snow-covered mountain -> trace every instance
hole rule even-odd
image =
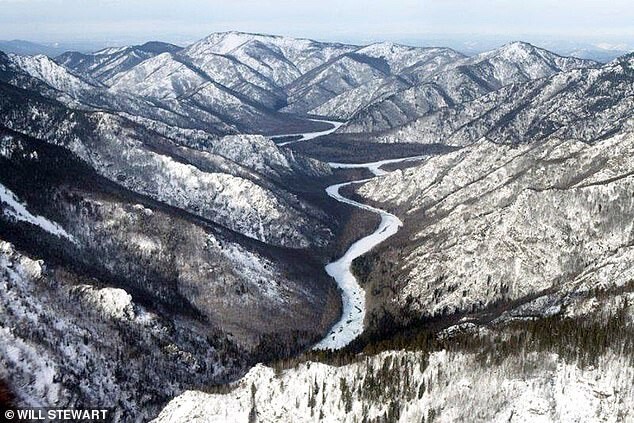
[[[398,91],[378,102],[370,103],[350,117],[348,123],[340,130],[347,132],[375,132],[400,126],[426,114],[445,107],[469,102],[489,93],[511,84],[544,78],[560,72],[580,68],[597,67],[598,63],[574,58],[563,57],[523,42],[515,42],[495,50],[472,57],[454,61],[435,71],[425,68],[414,68],[406,71],[407,78],[415,82],[412,86]]]
[[[318,275],[318,265],[305,256],[301,269],[287,256],[293,253],[250,241],[212,222],[202,220],[125,189],[101,177],[65,149],[2,128],[0,135],[1,227],[0,256],[0,278],[3,324],[1,353],[3,358],[2,379],[11,381],[12,390],[21,404],[75,407],[89,403],[107,401],[116,406],[119,421],[146,419],[158,413],[156,406],[185,388],[220,382],[239,376],[250,356],[266,356],[272,347],[269,338],[274,338],[276,351],[290,350],[319,336],[316,324],[325,330],[333,316],[322,315],[329,297],[336,300],[336,292]],[[39,378],[36,386],[28,382],[34,374]],[[15,218],[19,215],[40,216],[35,219]],[[138,356],[144,356],[152,365],[148,366]]]
[[[276,112],[325,114],[340,119],[346,119],[362,108],[409,87],[416,73],[432,73],[446,65],[465,57],[453,50],[440,48],[417,48],[388,43],[379,43],[368,46],[356,46],[274,36],[233,32],[213,34],[181,50],[165,47],[162,52],[159,46],[144,54],[137,52],[138,47],[104,49],[87,58],[76,58],[74,53],[56,58],[57,62],[75,72],[100,80],[113,90],[168,103],[169,110],[188,115],[209,113],[244,132],[269,132],[282,126],[282,121]],[[138,62],[127,59],[131,56],[145,59]],[[102,77],[101,70],[107,71],[107,77]]]
[[[90,84],[44,57],[0,56],[0,62],[0,279],[3,322],[0,377],[8,382],[19,404],[74,407],[104,401],[116,405],[116,421],[144,420],[158,413],[158,406],[186,388],[235,379],[251,360],[288,354],[318,340],[337,317],[340,300],[333,283],[328,279],[318,259],[305,253],[308,247],[320,250],[331,240],[337,224],[310,194],[331,171],[325,164],[279,149],[272,141],[260,135],[237,135],[220,138],[204,131],[162,125],[163,136],[151,129],[145,118],[84,107],[87,93],[116,97],[115,93]],[[152,366],[124,364],[140,356],[147,357]],[[39,379],[36,387],[28,383],[34,375]],[[301,192],[293,189],[304,182]]]
[[[346,116],[338,112],[336,106],[345,102],[346,94],[356,89],[361,89],[368,83],[368,90],[378,82],[388,78],[392,84],[400,82],[398,75],[406,69],[412,67],[416,67],[431,72],[442,66],[463,56],[449,49],[407,47],[389,43],[381,43],[364,47],[333,60],[305,74],[288,87],[289,91],[289,106],[284,110],[296,112],[305,112],[309,111],[322,113],[341,118]],[[334,98],[335,104],[327,104]],[[348,108],[355,107],[354,100],[349,100],[354,104]],[[380,85],[386,85],[385,81]]]
[[[199,162],[197,167],[182,159],[173,142],[118,116],[99,112],[86,114],[69,110],[61,105],[30,97],[27,91],[7,91],[0,106],[2,111],[0,115],[1,123],[12,129],[34,137],[65,146],[82,159],[93,166],[98,173],[130,189],[217,222],[250,237],[274,244],[300,248],[308,247],[315,241],[322,245],[329,236],[327,228],[323,224],[309,225],[302,215],[307,213],[318,219],[326,219],[323,215],[291,194],[280,190],[272,191],[263,187],[256,177],[250,178],[221,173],[216,170],[214,146],[207,151],[197,152]],[[229,160],[238,158],[236,150],[215,148],[229,156]],[[280,152],[277,156],[287,159],[287,174],[293,174],[296,169],[291,168],[290,157]],[[310,227],[323,234],[316,238],[302,234]],[[234,142],[264,142],[258,139],[226,138]],[[269,149],[278,149],[269,140]],[[91,134],[89,138],[82,137],[83,132]],[[245,163],[246,167],[253,167],[253,163]]]
[[[129,93],[112,90],[85,74],[76,74],[45,56],[24,56],[0,54],[0,65],[6,69],[5,80],[26,89],[34,84],[42,84],[38,88],[38,92],[63,103],[72,108],[90,111],[99,111],[114,112],[143,124],[156,131],[166,131],[165,125],[189,129],[203,129],[211,135],[218,136],[239,132],[237,128],[230,123],[229,119],[214,113],[204,111],[197,107],[166,100],[139,96],[136,92]]]
[[[0,339],[0,404],[70,407],[109,403],[115,407],[114,421],[422,421],[627,421],[632,418],[634,249],[634,57],[629,54],[607,64],[563,57],[525,43],[514,43],[470,58],[447,48],[416,48],[386,42],[360,46],[228,31],[214,34],[184,48],[161,43],[106,49],[89,55],[67,54],[59,57],[0,55]],[[334,328],[352,334],[340,351],[311,350]],[[299,152],[336,161],[329,165]]]
[[[271,368],[259,365],[228,389],[213,393],[189,391],[171,401],[155,422],[203,421],[473,421],[526,422],[628,421],[632,419],[632,346],[634,342],[634,310],[633,305],[634,246],[634,119],[634,61],[628,55],[600,68],[563,71],[552,76],[504,87],[481,99],[441,111],[436,124],[423,118],[403,131],[393,131],[383,140],[398,143],[417,138],[460,146],[459,150],[423,160],[420,164],[360,184],[353,194],[356,200],[389,210],[403,220],[402,232],[355,262],[355,271],[366,291],[366,333],[346,354],[307,354],[294,362],[282,362]]]
[[[274,133],[294,122],[287,116],[280,116],[277,111],[287,105],[288,90],[284,87],[305,73],[333,57],[352,50],[357,47],[317,42],[306,40],[230,32],[211,35],[177,53],[165,53],[147,60],[112,79],[111,84],[113,90],[139,94],[154,99],[168,99],[179,105],[212,113],[227,122],[237,126],[243,132],[255,131]]]
[[[215,33],[188,47],[187,52],[188,56],[202,58],[211,54],[229,56],[251,67],[281,87],[286,86],[305,73],[341,55],[355,50],[359,47],[335,43],[326,43],[305,39],[297,39],[285,37],[235,32],[227,32],[225,33]]]
[[[620,130],[631,119],[634,66],[633,55],[626,55],[599,68],[578,69],[560,73],[548,78],[507,86],[469,103],[445,108],[421,118],[407,125],[385,133],[378,137],[379,141],[390,142],[406,139],[411,142],[434,143],[439,142],[452,145],[467,145],[483,137],[499,143],[519,143],[542,138],[555,134],[561,137],[593,142]]]
[[[56,64],[53,60],[48,57],[43,55],[29,56],[12,55],[8,57],[17,67],[25,71],[30,75],[43,81],[60,92],[66,93],[73,97],[81,96],[83,92],[91,91],[103,86],[98,81],[87,79],[74,74],[69,71],[65,68]]]
[[[446,48],[418,48],[389,43],[378,43],[367,46],[356,46],[257,34],[228,32],[213,34],[183,49],[172,45],[159,43],[105,49],[90,55],[68,53],[57,58],[57,62],[89,83],[99,81],[116,94],[123,93],[155,103],[162,113],[142,117],[155,122],[153,130],[162,123],[203,130],[202,123],[220,134],[239,132],[273,133],[286,124],[289,132],[298,132],[307,123],[280,116],[279,112],[322,115],[348,121],[338,132],[372,132],[397,127],[440,108],[470,101],[509,84],[542,78],[570,69],[596,66],[595,62],[563,57],[525,43],[517,42],[471,58]],[[108,101],[103,106],[137,116],[143,108]],[[99,96],[88,103],[99,107]],[[189,121],[178,116],[194,117]]]
[[[142,45],[121,47],[108,48],[100,50],[91,54],[75,52],[66,52],[55,58],[56,62],[78,73],[91,76],[105,84],[109,85],[111,79],[117,76],[117,75],[130,69],[144,60],[163,53],[176,53],[183,48],[171,44],[159,42],[149,42]]]
[[[632,88],[634,84],[634,63],[628,55],[598,69],[571,70],[546,79],[509,86],[468,104],[446,109],[386,135],[383,141],[441,142],[465,147],[451,153],[430,159],[421,165],[365,184],[358,193],[405,218],[406,237],[399,248],[391,249],[392,258],[374,258],[378,267],[384,259],[400,263],[387,287],[377,279],[372,280],[397,316],[404,316],[466,313],[487,308],[502,301],[516,301],[548,294],[550,306],[579,291],[586,292],[598,284],[606,289],[627,282],[616,275],[606,279],[604,263],[628,263],[627,252],[632,241],[631,214],[634,210],[631,197],[629,149],[634,145]],[[382,300],[377,302],[377,311],[385,306]]]
[[[299,129],[303,123],[280,116],[279,112],[322,115],[348,121],[338,132],[373,132],[396,127],[441,108],[471,101],[509,84],[538,79],[571,69],[597,66],[595,62],[563,57],[525,43],[517,42],[471,58],[446,48],[418,48],[389,43],[378,43],[367,46],[355,46],[256,34],[229,32],[213,34],[181,50],[173,46],[163,45],[105,49],[92,55],[92,62],[97,63],[109,72],[106,78],[92,68],[82,65],[90,61],[72,61],[72,54],[58,58],[57,62],[89,81],[102,81],[113,93],[124,93],[154,102],[164,111],[161,116],[143,116],[149,120],[196,129],[204,129],[177,116],[193,116],[219,133],[244,132],[275,133],[275,128],[292,125]],[[143,60],[133,61],[121,59],[132,56]]]

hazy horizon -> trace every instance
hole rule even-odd
[[[466,46],[471,42],[475,44],[499,44],[506,41],[523,40],[536,43],[575,42],[626,50],[631,48],[634,41],[634,8],[625,0],[615,0],[608,4],[595,0],[565,0],[556,2],[544,0],[519,3],[513,0],[413,0],[373,1],[350,0],[345,3],[329,0],[319,2],[234,0],[230,2],[197,0],[185,2],[162,0],[93,0],[88,4],[81,0],[0,0],[0,40],[26,40],[39,43],[113,45],[158,40],[184,45],[212,33],[232,30],[362,44],[378,41],[392,41],[415,45],[428,44],[434,41],[443,41]]]

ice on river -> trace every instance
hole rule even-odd
[[[328,129],[323,131],[311,132],[307,133],[285,134],[284,137],[290,137],[301,136],[301,138],[296,140],[279,143],[278,146],[284,146],[300,142],[311,140],[321,136],[327,135],[334,132],[342,126],[344,122],[332,121],[320,119],[309,119],[315,122],[323,122],[328,123],[334,125]]]
[[[396,216],[379,209],[354,201],[342,196],[339,192],[340,188],[351,184],[367,182],[363,180],[334,185],[327,188],[328,195],[337,200],[381,215],[381,221],[379,227],[371,234],[355,242],[340,259],[327,265],[326,272],[335,279],[342,292],[342,299],[343,307],[341,319],[334,325],[326,337],[313,347],[315,349],[338,349],[344,347],[362,333],[364,327],[365,309],[365,292],[352,273],[351,266],[354,259],[363,255],[397,232],[402,223]]]

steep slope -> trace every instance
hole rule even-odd
[[[353,49],[344,45],[321,43],[306,40],[238,33],[213,34],[177,53],[164,53],[148,59],[110,79],[109,83],[114,92],[132,94],[167,103],[168,108],[188,116],[199,116],[199,121],[208,115],[235,127],[241,132],[270,134],[284,132],[297,132],[320,128],[314,122],[296,118],[276,111],[287,104],[287,93],[283,87],[297,78],[310,67],[319,65],[332,56]]]
[[[395,93],[411,87],[409,83],[403,79],[398,77],[389,76],[389,77],[374,79],[359,86],[348,90],[328,100],[309,112],[323,116],[328,116],[346,121],[352,118],[355,114],[368,107],[372,104],[380,102],[386,98],[391,96]]]
[[[466,57],[450,49],[442,48],[416,48],[386,43],[379,43],[360,49],[358,53],[385,59],[390,66],[391,75],[388,77],[370,81],[335,97],[316,108],[311,112],[346,120],[351,119],[355,114],[400,92],[411,88],[417,81],[416,73],[424,75],[433,74],[459,60]]]
[[[219,171],[211,153],[191,153],[200,156],[194,167],[176,151],[173,142],[120,117],[103,113],[84,113],[70,110],[53,101],[44,99],[31,92],[4,84],[0,88],[3,94],[0,104],[0,122],[13,129],[34,137],[65,146],[95,168],[102,175],[130,189],[224,225],[250,237],[277,245],[304,248],[312,244],[323,245],[330,236],[330,230],[322,223],[327,221],[325,214],[284,189],[269,187],[256,180]],[[320,235],[313,238],[306,231]]]
[[[555,139],[516,147],[501,146],[484,140],[462,150],[432,159],[423,165],[387,176],[384,180],[369,183],[360,189],[360,194],[391,206],[405,221],[402,238],[367,258],[368,281],[375,296],[367,300],[375,305],[374,324],[378,323],[385,313],[402,322],[428,317],[473,313],[504,304],[545,296],[549,301],[536,302],[532,314],[545,313],[568,296],[598,288],[615,288],[627,284],[632,254],[634,205],[632,198],[632,164],[629,158],[634,145],[634,136],[629,131],[591,146],[580,141]],[[372,274],[386,266],[390,269],[388,278]]]
[[[77,75],[45,56],[21,56],[0,54],[0,65],[8,70],[2,79],[7,82],[26,88],[40,81],[44,83],[37,90],[48,97],[58,100],[72,108],[93,111],[99,110],[119,113],[157,131],[169,132],[165,125],[193,129],[203,129],[211,135],[219,136],[237,132],[237,128],[231,125],[228,117],[204,111],[199,108],[176,102],[162,99],[142,97],[139,90],[128,93],[109,89],[99,82],[86,75]]]
[[[406,139],[410,142],[432,143],[441,142],[452,145],[465,145],[485,136],[493,141],[501,143],[519,143],[533,139],[540,139],[556,133],[560,137],[575,138],[591,142],[618,130],[631,117],[634,74],[634,58],[630,54],[600,68],[575,70],[558,74],[554,77],[506,87],[470,103],[440,110],[407,125],[379,136],[381,142],[393,142]]]
[[[257,365],[228,393],[212,394],[190,390],[171,401],[153,422],[157,423],[202,422],[286,421],[303,422],[335,421],[340,422],[430,422],[547,422],[570,423],[582,421],[626,421],[633,413],[631,404],[621,398],[633,396],[631,380],[634,370],[626,357],[605,354],[600,361],[600,369],[586,368],[577,363],[568,363],[556,354],[543,353],[521,356],[511,355],[486,364],[478,354],[444,351],[431,354],[395,351],[361,359],[353,363],[341,366],[309,362],[284,371]]]
[[[82,407],[92,403],[112,403],[123,420],[145,419],[159,411],[155,407],[184,389],[237,377],[253,357],[286,354],[318,338],[338,313],[325,305],[332,301],[336,305],[336,292],[319,271],[320,265],[302,253],[255,242],[215,224],[122,188],[101,176],[64,149],[0,127],[0,274],[3,332],[1,373],[23,405]],[[141,353],[152,365],[134,359]],[[38,384],[28,382],[33,375],[38,375]]]
[[[232,126],[245,133],[275,133],[286,129],[293,131],[316,127],[313,122],[278,113],[274,110],[285,102],[285,94],[276,86],[249,68],[233,59],[218,55],[203,56],[200,60],[181,54],[164,53],[143,62],[126,72],[119,74],[110,89],[116,93],[132,94],[161,102],[169,109],[201,121],[206,121],[210,118]]]
[[[62,67],[58,65],[45,55],[27,56],[9,55],[9,60],[17,67],[23,70],[32,76],[45,82],[52,87],[73,97],[81,96],[83,92],[94,90],[103,86],[97,80],[88,80],[73,74]]]
[[[292,193],[289,186],[331,173],[326,165],[283,150],[263,136],[239,135],[217,138],[202,130],[184,129],[163,124],[160,136],[142,116],[129,116],[143,121],[144,127],[123,116],[86,106],[90,96],[124,100],[128,98],[91,84],[42,57],[18,58],[0,55],[0,282],[3,325],[0,376],[21,405],[79,408],[98,403],[115,405],[115,421],[143,421],[157,414],[162,404],[184,390],[235,379],[254,361],[288,355],[317,341],[339,316],[340,295],[317,259],[300,249],[319,249],[331,240],[333,227],[327,214],[304,198]]]
[[[166,100],[188,99],[196,94],[206,100],[199,108],[208,107],[218,114],[226,113],[232,108],[249,106],[253,109],[267,107],[272,109],[278,102],[282,101],[283,93],[263,79],[246,82],[254,76],[251,70],[245,76],[241,72],[247,69],[222,56],[207,57],[206,61],[194,64],[180,57],[165,53],[148,60],[129,71],[119,75],[110,88],[116,92],[136,93],[142,96]],[[215,88],[215,92],[204,92]],[[224,108],[218,109],[221,104]],[[215,100],[217,104],[210,103]]]
[[[344,353],[308,354],[296,361],[279,363],[275,368],[255,367],[240,381],[217,393],[187,392],[171,401],[155,422],[196,421],[203,414],[206,421],[399,421],[566,422],[631,420],[634,330],[634,158],[634,60],[629,55],[599,69],[571,70],[545,79],[512,85],[443,116],[457,130],[445,133],[445,125],[419,125],[425,139],[438,139],[463,148],[367,182],[356,189],[356,200],[389,209],[403,219],[404,229],[390,241],[354,264],[365,285],[368,306],[367,333]],[[472,113],[458,124],[451,120],[470,109]],[[375,353],[396,347],[408,351]],[[409,137],[416,137],[415,127],[410,127]],[[389,141],[400,142],[396,132]],[[326,363],[302,362],[312,358]]]
[[[354,53],[350,53],[312,70],[293,82],[288,88],[289,94],[288,105],[284,110],[288,112],[299,113],[306,113],[327,101],[331,98],[371,80],[382,78],[389,75],[389,66],[385,60],[372,58]]]
[[[270,79],[281,87],[289,84],[303,74],[329,61],[334,58],[357,49],[359,47],[335,43],[326,43],[305,39],[297,39],[285,37],[237,32],[233,31],[224,33],[214,33],[187,48],[187,55],[196,58],[201,58],[210,54],[224,55],[232,57],[249,66]]]
[[[431,72],[465,56],[448,49],[408,47],[390,43],[380,43],[361,48],[334,59],[307,73],[288,86],[289,96],[289,106],[283,110],[294,112],[304,112],[323,113],[334,118],[344,118],[353,109],[368,105],[377,96],[373,93],[378,85],[394,92],[400,89],[400,84],[408,84],[409,78],[404,78],[399,74],[412,67]],[[335,107],[346,104],[344,111],[339,113]],[[349,99],[347,93],[354,93]]]
[[[509,44],[499,49],[454,62],[433,72],[423,68],[414,68],[403,72],[409,79],[416,82],[414,86],[393,95],[358,112],[342,130],[346,132],[373,132],[396,127],[402,125],[428,113],[445,107],[469,102],[509,84],[525,82],[551,76],[557,73],[579,68],[596,67],[597,63],[573,58],[566,58],[528,44],[519,42]]]
[[[76,52],[66,52],[55,58],[57,63],[75,72],[83,75],[87,75],[109,86],[112,79],[119,74],[128,70],[147,59],[163,53],[176,53],[183,48],[171,44],[159,42],[149,42],[142,45],[114,48],[109,48],[98,51],[91,54],[87,54]]]
[[[631,57],[625,57],[600,69],[570,71],[545,80],[513,87],[490,96],[499,100],[496,107],[474,114],[455,126],[458,130],[447,138],[444,124],[453,125],[447,115],[439,119],[440,125],[420,124],[426,132],[409,131],[415,136],[467,147],[441,157],[431,159],[423,165],[387,176],[383,180],[370,182],[359,189],[359,194],[388,207],[404,219],[406,228],[400,240],[375,254],[364,263],[375,298],[370,299],[376,305],[375,324],[386,312],[398,321],[475,312],[515,301],[531,300],[533,296],[548,296],[547,308],[559,303],[564,297],[596,288],[614,288],[627,283],[628,278],[604,273],[611,265],[619,268],[619,274],[629,272],[633,230],[631,224],[634,211],[631,194],[632,174],[631,151],[634,146],[632,126],[634,67]],[[387,279],[372,276],[372,270],[382,268],[392,261],[400,264],[396,267],[388,266],[390,275]],[[483,99],[456,110],[478,110],[475,104],[490,104]]]
[[[181,80],[192,79],[191,85],[197,84],[195,75],[207,81],[212,81],[249,99],[266,107],[273,108],[280,102],[284,100],[284,95],[279,88],[250,68],[233,59],[224,56],[211,54],[200,57],[189,57],[186,49],[183,55],[173,55],[169,53],[164,53],[144,62],[140,65],[127,72],[118,75],[112,82],[112,88],[118,91],[131,90],[135,88],[137,84],[142,83],[141,92],[147,95],[146,91],[148,86],[160,84],[162,78],[168,78],[173,74]],[[170,92],[165,95],[183,95],[178,92]],[[187,75],[194,72],[195,76]],[[155,98],[157,93],[152,93]],[[176,68],[173,62],[177,62]],[[184,72],[183,76],[178,72]],[[155,86],[153,90],[159,90]],[[159,93],[158,97],[163,97]]]

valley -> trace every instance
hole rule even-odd
[[[634,418],[634,224],[634,55],[628,54],[606,63],[559,55],[526,42],[513,42],[472,57],[445,47],[415,47],[386,42],[361,45],[231,31],[214,33],[186,46],[153,42],[52,56],[0,54],[0,388],[8,392],[1,405],[79,408],[95,404],[111,405],[115,422],[304,421],[372,422],[495,421],[628,421]],[[584,406],[570,407],[569,396]]]
[[[352,271],[352,264],[354,260],[368,252],[397,232],[402,223],[396,216],[379,209],[348,199],[340,194],[339,190],[344,187],[367,182],[368,178],[363,180],[347,182],[330,186],[326,190],[329,196],[340,202],[377,214],[382,218],[378,227],[373,233],[362,238],[352,244],[344,256],[326,266],[326,272],[336,280],[342,292],[342,298],[343,306],[341,319],[333,327],[328,335],[313,348],[320,349],[337,349],[346,346],[363,332],[365,316],[365,292],[358,283]],[[365,164],[357,164],[347,165],[335,163],[330,163],[331,168],[366,168],[377,177],[383,176],[388,173],[380,169],[382,165],[421,160],[424,156],[415,157],[389,160]]]

